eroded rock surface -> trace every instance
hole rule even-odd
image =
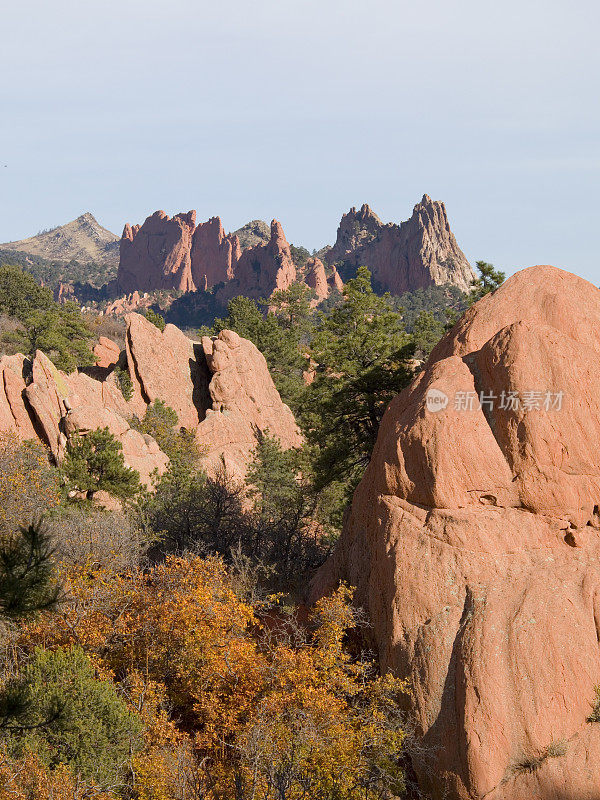
[[[595,445],[600,433],[600,291],[582,279],[549,266],[525,269],[474,306],[436,348],[424,369],[386,410],[369,468],[357,490],[336,552],[314,580],[313,597],[321,596],[343,578],[358,587],[358,599],[370,612],[382,667],[407,678],[413,692],[409,704],[424,745],[411,759],[421,786],[432,798],[509,800],[596,800],[600,795],[600,724],[588,722],[600,677],[600,452]]]
[[[464,291],[468,290],[475,275],[450,228],[444,203],[433,200],[425,194],[419,204],[415,205],[411,218],[400,224],[389,223],[384,224],[368,205],[364,205],[357,211],[354,207],[342,217],[335,244],[327,254],[328,263],[341,262],[354,268],[364,265],[370,268],[376,289],[398,294],[434,285],[452,284]]]
[[[302,443],[302,437],[291,411],[282,401],[269,373],[264,357],[253,344],[232,331],[224,330],[217,338],[203,337],[202,344],[208,367],[212,375],[209,386],[211,405],[196,431],[196,439],[201,447],[206,448],[205,461],[208,468],[215,470],[222,458],[230,474],[242,478],[260,433],[269,431],[269,435],[277,437],[284,448],[299,447]]]
[[[192,341],[173,325],[167,325],[163,332],[138,313],[127,315],[126,352],[120,355],[116,344],[104,340],[96,355],[108,362],[86,372],[62,373],[39,350],[32,362],[22,355],[1,358],[0,363],[0,431],[10,431],[22,439],[38,438],[48,445],[57,463],[63,458],[69,437],[78,432],[84,435],[94,429],[107,427],[122,444],[126,464],[138,471],[143,482],[150,487],[152,472],[164,472],[169,460],[151,437],[139,433],[130,423],[133,416],[143,417],[148,405],[159,399],[175,410],[180,427],[194,431],[207,470],[215,472],[224,460],[230,476],[243,477],[261,433],[268,431],[286,448],[301,445],[302,439],[290,409],[282,402],[269,373],[265,359],[253,344],[230,331],[223,331],[213,339],[205,337],[201,343]],[[117,362],[127,368],[132,384],[132,397],[126,401],[119,386],[115,369]]]
[[[196,212],[180,213],[171,218],[163,211],[157,211],[141,225],[125,225],[120,244],[120,262],[114,291],[126,293],[175,290],[184,292],[209,289],[218,284],[224,284],[217,296],[223,302],[239,294],[251,297],[269,296],[275,290],[288,288],[296,279],[296,270],[282,226],[276,219],[272,221],[268,241],[256,236],[251,240],[257,243],[243,250],[236,234],[225,234],[220,218],[216,217],[196,226]],[[118,313],[119,307],[115,306],[111,313]]]

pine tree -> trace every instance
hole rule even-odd
[[[36,649],[21,674],[9,680],[0,691],[0,725],[6,750],[14,757],[21,757],[28,752],[34,752],[41,762],[51,768],[64,763],[85,780],[92,781],[106,789],[122,782],[126,766],[131,754],[140,744],[142,728],[140,718],[129,711],[112,682],[96,679],[94,665],[80,647],[73,646],[54,650]]]
[[[157,327],[161,332],[165,330],[166,324],[164,317],[160,314],[156,312],[151,308],[146,310],[145,315],[146,319]]]
[[[406,334],[400,313],[394,310],[390,295],[377,296],[372,289],[370,271],[365,267],[360,267],[356,277],[345,285],[343,303],[321,319],[321,324],[312,340],[311,356],[318,365],[316,379],[308,390],[303,417],[304,426],[315,449],[314,465],[317,490],[337,483],[343,487],[342,496],[347,500],[369,460],[387,403],[410,381],[411,373],[408,362],[413,346],[410,337]]]
[[[494,269],[493,265],[484,261],[477,261],[476,266],[480,274],[471,284],[472,288],[469,297],[469,304],[471,305],[479,300],[483,296],[496,290],[504,281],[506,277],[505,273]]]
[[[415,321],[413,331],[413,339],[416,353],[426,358],[444,334],[445,328],[444,324],[435,318],[434,314],[430,311],[424,310],[420,312]]]
[[[62,470],[70,488],[86,494],[87,499],[92,499],[96,491],[105,491],[122,500],[133,498],[140,490],[139,472],[125,466],[121,443],[117,441],[107,428],[93,430],[85,436],[77,435],[71,437],[62,466]]]
[[[49,357],[58,368],[69,372],[80,366],[92,366],[95,362],[90,345],[93,335],[82,316],[78,307],[73,303],[67,303],[62,306],[54,302],[51,292],[46,288],[39,286],[31,275],[14,266],[0,266],[0,313],[13,317],[23,325],[24,330],[11,333],[11,341],[18,347],[26,350],[29,355],[34,355],[36,350],[41,349]]]
[[[2,538],[0,542],[0,615],[13,619],[24,617],[40,611],[53,608],[57,603],[60,591],[54,576],[54,567],[52,562],[53,548],[49,537],[42,525],[41,520],[26,527],[20,527],[15,535]]]

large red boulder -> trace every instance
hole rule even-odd
[[[202,346],[211,375],[209,386],[210,405],[196,431],[196,439],[203,450],[205,467],[210,471],[215,471],[223,461],[229,474],[238,478],[243,477],[261,433],[267,433],[271,436],[276,437],[284,448],[301,447],[303,440],[290,408],[283,403],[270,375],[265,358],[253,344],[232,331],[223,330],[217,338],[203,337]]]
[[[583,280],[550,266],[525,269],[474,306],[436,348],[424,369],[386,410],[371,461],[357,490],[335,554],[315,578],[313,597],[322,596],[342,578],[357,586],[357,599],[369,609],[382,667],[405,677],[411,686],[409,709],[423,740],[410,756],[421,787],[433,798],[453,800],[596,800],[600,795],[600,724],[588,721],[600,682],[600,451],[595,444],[600,436],[600,290]]]
[[[170,324],[162,331],[140,314],[134,313],[126,315],[126,348],[128,371],[134,389],[130,403],[140,417],[144,415],[147,405],[160,399],[176,412],[180,426],[193,430],[204,417],[208,401],[208,387],[209,375],[203,358],[198,360],[197,353],[200,344],[195,344],[175,326]]]

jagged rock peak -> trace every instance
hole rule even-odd
[[[375,286],[380,290],[400,294],[433,285],[452,284],[464,291],[468,290],[475,275],[450,228],[444,204],[433,200],[426,193],[420,202],[414,206],[413,213],[409,220],[400,224],[390,223],[384,224],[368,205],[364,204],[358,212],[354,208],[342,217],[334,246],[326,253],[329,264],[341,263],[350,271],[361,265],[367,265],[372,273]]]
[[[275,289],[286,288],[297,278],[289,246],[281,224],[275,219],[271,224],[267,241],[258,238],[258,243],[243,250],[237,234],[226,234],[218,216],[196,226],[196,211],[180,213],[171,218],[163,211],[157,211],[146,219],[142,226],[125,225],[120,243],[120,261],[116,284],[121,293],[129,294],[135,291],[153,291],[161,289],[172,289],[185,292],[208,289],[216,284],[225,283],[220,299],[243,293],[256,297],[271,294]]]

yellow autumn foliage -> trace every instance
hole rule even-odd
[[[353,623],[350,590],[344,587],[317,604],[308,623],[302,626],[275,610],[263,625],[258,610],[240,596],[221,559],[173,556],[150,568],[117,575],[83,566],[68,569],[62,576],[69,600],[54,614],[32,622],[23,629],[19,645],[27,651],[37,645],[51,648],[77,643],[90,655],[101,676],[115,680],[123,697],[144,722],[144,746],[132,756],[130,795],[138,800],[218,800],[330,798],[365,800],[399,795],[403,784],[399,760],[404,736],[397,702],[406,687],[394,677],[375,678],[372,665],[351,658],[344,646],[345,635]]]
[[[57,471],[50,466],[46,449],[38,443],[32,441],[22,442],[13,434],[6,432],[0,432],[0,535],[13,534],[19,526],[25,524],[58,505],[60,497]]]

